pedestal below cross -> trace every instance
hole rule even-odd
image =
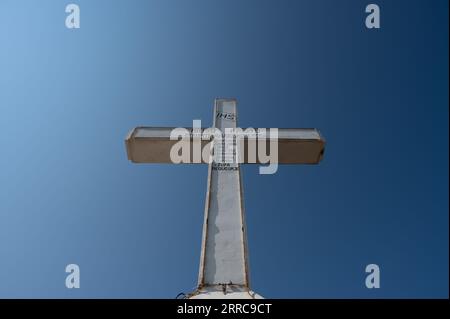
[[[243,202],[243,195],[239,163],[250,163],[255,161],[249,161],[250,143],[244,143],[244,154],[239,162],[234,159],[226,164],[202,160],[209,163],[201,253],[197,290],[188,296],[192,298],[262,298],[250,290],[249,279],[248,254]],[[178,141],[170,138],[173,128],[137,127],[130,132],[126,139],[126,144],[128,159],[136,163],[172,163],[170,156],[172,148]],[[278,147],[278,164],[318,164],[322,158],[325,143],[317,130],[313,129],[278,129],[278,138],[276,142]],[[236,128],[237,117],[236,100],[232,99],[216,99],[214,110],[214,127],[219,129],[223,132],[227,129]],[[215,157],[220,149],[224,152],[222,158],[227,156],[223,139],[219,141],[213,141]],[[194,145],[195,133],[190,127],[187,143]],[[204,148],[207,141],[202,141],[201,144]],[[188,146],[192,151],[195,147]],[[192,152],[189,157],[192,162]]]

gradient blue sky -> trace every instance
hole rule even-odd
[[[123,139],[133,126],[190,126],[193,119],[201,119],[206,127],[211,124],[214,97],[237,97],[240,125],[256,127],[318,127],[328,142],[324,161],[318,166],[282,166],[275,175],[259,175],[257,165],[242,168],[247,218],[252,288],[265,297],[309,298],[448,297],[448,270],[449,94],[448,0],[402,0],[214,1],[139,1],[73,0],[81,7],[81,30],[65,29],[65,7],[70,1],[0,0],[0,297],[78,297],[173,298],[180,292],[191,292],[197,281],[207,170],[205,165],[134,165],[127,160]],[[373,2],[381,6],[381,30],[367,30],[364,25],[366,4]],[[364,286],[366,264],[377,263],[381,269],[381,289],[371,291]],[[65,265],[75,263],[81,267],[81,289],[65,289]]]

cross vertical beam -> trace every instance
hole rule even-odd
[[[202,244],[198,284],[199,287],[229,284],[245,287],[249,287],[249,280],[247,243],[240,169],[239,164],[234,161],[230,163],[218,163],[214,161],[208,165],[208,181],[205,208]],[[214,127],[220,129],[223,134],[227,128],[236,128],[237,116],[236,99],[216,99],[214,110]],[[222,140],[214,140],[214,147],[215,155],[224,155],[229,158],[231,150],[224,149],[226,142]]]

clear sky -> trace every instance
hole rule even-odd
[[[211,124],[214,97],[237,97],[240,126],[249,127],[317,127],[327,140],[324,162],[316,166],[281,166],[275,175],[259,175],[257,166],[243,166],[244,201],[247,217],[252,289],[266,297],[309,298],[448,297],[448,279],[449,86],[448,0],[372,1],[381,7],[381,30],[367,30],[364,23],[368,1],[351,0],[213,1],[139,1],[73,0],[81,9],[81,29],[70,30],[65,27],[67,1],[0,0],[0,297],[54,297],[173,298],[180,292],[192,292],[197,280],[207,173],[206,165],[135,165],[127,160],[123,138],[133,126],[190,126],[198,118],[207,126]],[[65,288],[65,265],[76,262],[81,268],[81,289]],[[365,288],[366,264],[377,263],[381,270],[381,289]]]

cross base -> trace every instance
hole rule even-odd
[[[188,299],[263,299],[262,296],[252,291],[247,287],[240,285],[226,284],[221,285],[210,285],[198,288],[197,290],[187,296]]]

